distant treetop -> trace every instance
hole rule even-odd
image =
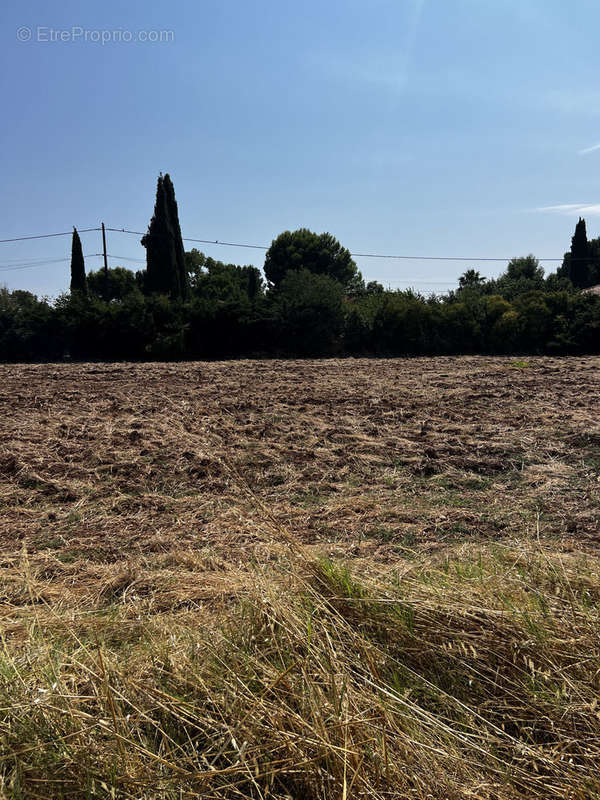
[[[272,243],[266,254],[264,269],[267,280],[272,288],[278,287],[288,271],[305,269],[312,273],[329,276],[347,288],[350,288],[360,275],[349,250],[345,248],[329,233],[316,234],[305,227],[292,232],[286,231],[280,234]]]

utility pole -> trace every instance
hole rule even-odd
[[[108,299],[108,268],[107,259],[106,240],[105,225],[103,221],[101,224],[102,235],[103,249],[104,271],[104,277],[105,291],[106,299]]]

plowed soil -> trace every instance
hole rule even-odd
[[[230,589],[226,576],[247,564],[274,559],[291,540],[325,554],[386,562],[419,550],[438,549],[464,539],[554,538],[560,547],[596,548],[599,541],[600,453],[600,358],[487,359],[476,357],[398,360],[248,361],[214,363],[154,364],[21,365],[0,367],[0,503],[2,510],[0,556],[7,575],[25,556],[47,592],[74,592],[92,584],[110,598],[121,592],[149,593],[166,605],[223,598]],[[7,581],[4,594],[21,591]]]

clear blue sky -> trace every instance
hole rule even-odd
[[[169,171],[174,181],[184,236],[268,245],[280,231],[302,226],[332,233],[354,252],[504,257],[532,252],[539,257],[560,256],[568,247],[579,212],[587,218],[589,235],[600,235],[600,149],[591,149],[600,143],[600,6],[596,0],[303,0],[208,0],[72,2],[9,2],[2,4],[3,190],[0,196],[0,238],[96,226],[102,219],[110,226],[145,230],[152,212],[157,173]],[[68,287],[68,263],[7,271],[5,267],[36,259],[68,257],[71,240],[64,238],[0,245],[0,283],[54,296]],[[365,277],[396,286],[443,289],[470,265],[493,276],[503,265],[357,260]],[[94,31],[172,31],[172,42],[130,42],[48,41],[50,28],[70,33],[72,28]],[[145,254],[137,237],[109,233],[108,252],[140,260]],[[263,265],[261,252],[206,245],[204,252],[227,261]],[[100,252],[98,233],[82,234],[86,254]],[[31,41],[17,41],[17,28],[30,27]],[[110,265],[140,266],[111,257]],[[88,268],[100,266],[101,258],[87,259]]]

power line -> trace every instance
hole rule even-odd
[[[460,257],[438,256],[422,256],[400,255],[377,254],[361,253],[351,253],[352,257],[359,258],[393,259],[408,260],[441,261],[480,262],[504,262],[511,261],[514,257],[503,258],[497,257]],[[562,262],[563,257],[558,258],[541,258],[535,259],[539,262],[544,261]]]
[[[0,265],[0,272],[13,271],[17,271],[44,266],[51,264],[68,262],[72,259],[69,257],[66,258],[48,259],[43,259],[26,262],[22,262],[16,265],[15,264],[9,265]],[[83,257],[86,258],[92,258],[103,254],[88,254]]]
[[[197,242],[197,243],[214,244],[242,248],[257,249],[265,251],[270,247],[257,245],[226,242],[215,240],[209,240],[192,238],[186,237],[182,237],[184,241]]]
[[[358,258],[392,259],[403,260],[482,262],[506,262],[515,257],[475,257],[453,256],[430,256],[395,254],[362,253],[352,252],[350,256]],[[182,237],[184,241],[206,244],[261,250],[265,251],[270,248],[267,246],[244,243],[237,243],[217,240],[187,237]],[[72,231],[34,235],[4,239],[0,239],[0,243],[5,243],[72,235]],[[106,227],[107,231],[143,236],[144,232],[129,229]],[[537,258],[537,262],[557,262],[562,261],[564,257]],[[100,231],[101,227],[91,227],[77,230],[80,233]],[[580,260],[588,260],[583,258]]]
[[[46,257],[35,259],[28,258],[24,259],[22,258],[10,259],[4,263],[0,264],[0,267],[19,266],[40,263],[49,261],[54,260],[58,261],[64,259],[50,259]]]
[[[70,262],[70,257],[65,258],[25,260],[13,260],[8,263],[0,264],[0,272],[11,271],[18,271],[53,264]],[[434,281],[412,280],[393,280],[387,282],[390,284],[406,284],[441,285],[455,285],[456,281]],[[107,253],[108,257],[124,261],[143,264],[147,261],[142,258],[135,258],[111,253]],[[95,253],[93,254],[86,254],[84,258],[102,257],[103,253]]]
[[[257,249],[265,251],[270,249],[266,246],[238,243],[226,242],[218,240],[209,240],[197,238],[182,237],[183,241],[208,244],[215,244],[242,248]],[[131,234],[142,236],[146,234],[145,233],[122,228],[120,229],[106,227],[106,230],[115,232]]]
[[[107,255],[109,258],[118,259],[131,262],[142,263],[146,263],[146,259],[142,258],[135,258],[112,254],[113,253],[108,253]],[[109,230],[111,229],[106,229]]]
[[[390,254],[361,253],[352,252],[350,256],[358,258],[393,259],[408,260],[443,261],[486,262],[506,262],[511,261],[514,257],[475,257],[425,256],[404,255]],[[217,240],[211,240],[196,238],[182,237],[183,241],[193,242],[216,245],[255,249],[266,251],[270,247],[243,243],[236,243]],[[123,228],[108,228],[107,226],[106,230],[116,232],[144,236],[146,233]],[[550,257],[537,259],[538,262],[547,262],[551,261],[555,262],[562,261],[564,257]]]
[[[0,239],[0,243],[5,243],[29,240],[38,239],[49,238],[68,235],[71,236],[74,231],[70,231],[66,232],[61,232],[48,234],[34,235],[4,239]],[[82,233],[101,230],[97,227],[95,228],[78,229],[78,233]]]
[[[364,258],[419,261],[480,262],[507,262],[512,258],[486,257],[416,256],[410,255],[367,253],[350,253],[353,258]],[[12,260],[9,264],[0,264],[0,272],[14,271],[67,262],[70,258],[42,259],[27,261]],[[268,251],[268,246],[213,240],[191,237],[182,237],[183,241],[211,245],[216,245]],[[442,281],[406,280],[396,279],[387,284],[445,286],[455,286],[458,281]],[[72,231],[1,239],[0,243],[6,243],[73,235]],[[139,236],[144,236],[145,232],[122,228],[106,227],[108,231]],[[111,258],[134,263],[146,263],[144,259],[108,254]],[[102,227],[91,227],[77,230],[81,233],[100,231]],[[563,258],[548,258],[537,259],[538,262],[560,262]],[[85,256],[91,258],[101,256],[102,252]]]
[[[106,230],[109,231],[122,233],[133,234],[142,236],[146,235],[147,231],[146,233],[123,228],[119,229],[110,227],[106,227]]]

